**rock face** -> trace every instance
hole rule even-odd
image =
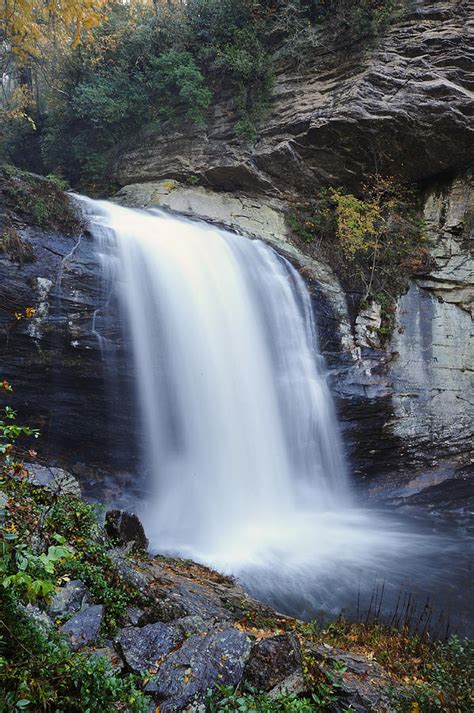
[[[418,180],[466,164],[473,156],[472,91],[472,4],[470,0],[417,0],[405,4],[406,12],[386,30],[383,38],[373,47],[354,46],[347,52],[313,52],[314,59],[306,71],[290,67],[278,67],[270,112],[259,132],[257,143],[253,147],[238,140],[233,129],[235,117],[229,106],[215,106],[204,131],[187,125],[182,131],[170,130],[147,136],[136,148],[125,147],[116,158],[115,176],[122,185],[171,177],[182,180],[190,176],[199,176],[204,184],[220,190],[241,190],[251,193],[307,195],[320,184],[349,185],[367,174],[379,171]]]
[[[377,478],[370,486],[373,493],[381,492],[386,485],[385,475],[389,474],[405,486],[408,473],[419,467],[435,467],[439,458],[453,458],[451,465],[445,463],[445,477],[452,477],[458,463],[468,462],[472,430],[472,404],[464,400],[471,389],[473,350],[471,313],[474,270],[471,257],[473,196],[472,181],[469,177],[460,177],[428,191],[425,208],[426,230],[434,265],[431,273],[413,281],[408,292],[399,300],[393,339],[389,347],[383,347],[378,333],[381,323],[381,306],[373,304],[358,315],[352,332],[345,295],[334,273],[321,262],[309,258],[293,245],[282,215],[284,204],[279,201],[245,197],[241,194],[216,193],[203,188],[184,186],[172,180],[123,187],[116,199],[130,206],[159,207],[177,211],[236,229],[252,237],[261,237],[294,262],[303,275],[312,294],[321,345],[330,369],[330,378],[353,471],[360,485],[382,475],[384,486],[378,488]]]
[[[448,189],[430,192],[425,207],[425,218],[435,267],[427,277],[413,282],[408,292],[400,299],[397,311],[397,325],[391,345],[392,359],[389,375],[393,385],[394,422],[392,428],[395,435],[422,451],[436,446],[436,453],[472,453],[474,430],[474,401],[472,397],[474,373],[474,256],[472,251],[474,238],[472,219],[474,212],[474,190],[472,179],[457,179]]]
[[[377,330],[380,316],[376,307],[358,317],[353,331],[344,293],[334,273],[321,262],[308,257],[292,244],[284,220],[284,204],[278,201],[224,194],[167,181],[125,188],[117,199],[130,205],[178,210],[239,230],[252,237],[261,237],[293,262],[304,277],[312,295],[322,350],[330,370],[330,380],[337,403],[341,426],[356,483],[368,485],[374,497],[387,492],[393,497],[410,485],[412,495],[449,477],[464,476],[471,457],[472,405],[470,399],[473,353],[472,341],[473,267],[469,246],[472,241],[473,179],[460,177],[427,191],[425,218],[434,264],[431,274],[415,279],[399,302],[393,339],[388,348],[380,346]],[[15,386],[12,405],[35,420],[42,433],[41,452],[64,462],[90,492],[111,502],[130,489],[128,473],[134,469],[134,456],[128,445],[138,442],[136,405],[133,398],[134,376],[125,338],[113,318],[115,306],[107,303],[107,291],[100,285],[98,259],[87,235],[76,241],[23,228],[22,235],[33,244],[37,261],[19,266],[0,254],[1,288],[4,308],[0,314],[0,336],[3,346],[2,375]],[[199,610],[187,611],[182,600],[174,604],[181,616],[202,614]],[[14,313],[34,306],[34,317],[17,320]],[[37,476],[52,479],[53,470],[34,465]],[[101,469],[82,466],[84,460],[108,470],[111,476],[101,480]],[[430,469],[431,477],[419,479],[417,469]]]
[[[40,428],[41,436],[38,449],[48,462],[64,462],[70,471],[77,471],[82,483],[87,484],[97,492],[101,485],[99,472],[81,467],[82,463],[123,472],[132,455],[136,420],[131,415],[133,396],[133,376],[126,365],[124,339],[119,329],[107,331],[107,345],[100,340],[102,309],[107,301],[107,287],[101,280],[98,256],[91,238],[86,234],[72,237],[31,227],[14,215],[10,219],[25,242],[31,246],[34,256],[32,261],[19,264],[7,253],[0,251],[0,368],[2,376],[12,384],[14,390],[9,399],[10,406],[18,410],[19,423],[25,421]],[[106,391],[107,363],[102,357],[102,350],[108,346],[113,347],[114,358],[113,371],[117,387],[116,397]],[[112,484],[109,502],[121,484],[117,477]],[[0,235],[5,216],[0,205]],[[27,317],[27,308],[33,308],[32,316]],[[103,481],[104,488],[110,488],[110,483]],[[39,478],[41,467],[35,466]],[[120,443],[127,444],[126,449],[121,449]],[[53,473],[48,469],[45,478]]]
[[[359,347],[366,347],[378,349],[381,348],[381,340],[378,331],[381,326],[381,306],[374,301],[370,306],[360,312],[356,319],[355,325],[356,345]]]

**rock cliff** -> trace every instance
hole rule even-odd
[[[175,122],[168,131],[148,135],[134,146],[118,149],[113,173],[121,185],[167,178],[199,177],[203,184],[219,190],[298,196],[309,194],[320,184],[351,185],[367,174],[378,171],[417,180],[426,179],[469,162],[474,156],[472,53],[473,7],[471,0],[412,0],[402,4],[405,10],[400,19],[393,23],[374,47],[356,44],[342,52],[314,52],[307,70],[284,65],[278,68],[269,116],[262,122],[255,145],[237,140],[233,127],[235,117],[229,105],[215,104],[205,129],[201,130]]]

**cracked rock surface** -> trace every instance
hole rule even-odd
[[[174,126],[151,135],[134,147],[125,146],[116,159],[115,175],[120,185],[157,180],[166,177],[183,179],[190,175],[200,177],[204,185],[220,189],[279,195],[308,195],[320,184],[349,185],[361,176],[378,171],[414,180],[424,179],[467,163],[473,158],[473,103],[474,99],[472,33],[474,20],[472,0],[417,0],[408,4],[407,13],[390,25],[376,46],[359,47],[348,53],[315,53],[307,70],[278,66],[270,112],[260,129],[255,146],[237,140],[233,127],[236,119],[230,106],[217,104],[211,112],[205,130],[188,126],[176,132]]]

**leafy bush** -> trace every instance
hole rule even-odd
[[[97,655],[72,654],[68,646],[53,629],[46,631],[28,617],[10,592],[0,591],[0,687],[2,694],[0,701],[0,713],[9,713],[23,710],[72,713],[95,713],[99,710],[108,713],[123,709],[136,713],[146,710],[145,698],[138,688],[136,678],[130,675],[121,676],[116,674],[107,660]]]
[[[147,703],[135,676],[116,674],[107,660],[98,655],[77,653],[72,655],[70,648],[53,627],[38,623],[27,611],[25,604],[47,601],[65,574],[75,572],[74,562],[93,568],[93,575],[83,577],[90,585],[92,596],[104,605],[109,617],[123,613],[125,604],[132,599],[118,586],[114,588],[114,574],[110,571],[112,563],[105,555],[105,545],[100,545],[99,528],[92,508],[76,498],[58,497],[41,488],[36,488],[28,482],[28,472],[16,457],[16,442],[19,437],[39,435],[34,429],[16,424],[16,413],[7,406],[0,421],[0,452],[3,458],[0,471],[0,488],[2,499],[0,509],[0,691],[0,713],[26,710],[89,712],[127,710],[136,713],[146,710]],[[0,383],[1,390],[11,392],[11,385],[5,380]],[[87,550],[94,565],[84,562]]]
[[[256,692],[239,692],[227,687],[221,687],[218,691],[210,694],[208,698],[208,705],[211,713],[312,713],[319,711],[327,710],[327,704],[335,700],[332,696],[328,697],[327,693],[321,694],[315,693],[308,696],[300,697],[294,694],[281,694],[274,698],[270,698],[267,694]]]
[[[360,308],[374,300],[381,304],[384,321],[382,336],[388,336],[393,318],[394,301],[406,290],[408,276],[429,271],[431,260],[426,244],[423,221],[419,217],[416,194],[413,188],[401,184],[392,177],[374,175],[361,188],[360,194],[356,195],[345,192],[341,189],[326,189],[320,192],[311,203],[290,213],[287,220],[295,238],[305,242],[305,250],[324,257],[333,268],[348,292],[357,297]]]

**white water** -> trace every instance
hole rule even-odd
[[[257,593],[288,609],[295,600],[298,613],[313,612],[317,607],[340,608],[348,591],[353,600],[357,590],[371,589],[376,577],[392,576],[394,593],[403,583],[403,578],[420,574],[439,545],[431,538],[408,531],[405,524],[355,507],[351,495],[334,408],[326,382],[308,292],[296,269],[261,241],[253,241],[213,227],[153,211],[131,210],[105,202],[80,199],[89,215],[105,275],[121,300],[135,364],[142,430],[144,463],[149,480],[147,500],[136,505],[154,550],[187,556],[239,576]]]

